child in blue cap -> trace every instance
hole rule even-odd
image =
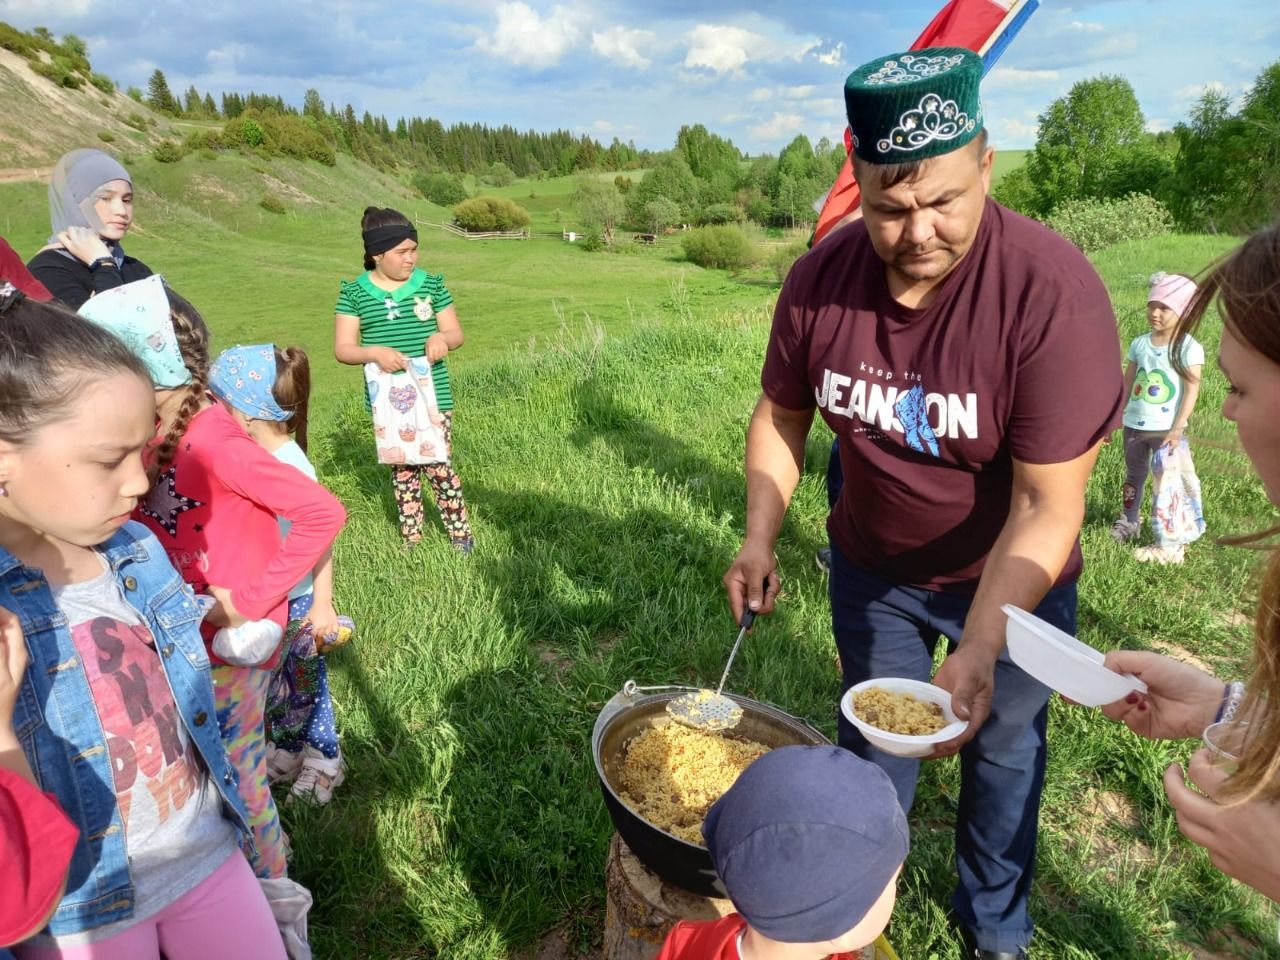
[[[891,780],[880,768],[843,749],[824,745],[780,747],[754,761],[707,814],[702,830],[720,881],[737,912],[715,921],[677,923],[670,932],[656,960],[897,960],[883,935],[895,903],[897,879],[909,848],[908,826]]]

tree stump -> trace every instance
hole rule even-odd
[[[734,911],[730,900],[701,897],[665,882],[641,863],[616,832],[610,843],[606,866],[606,914],[603,951],[605,960],[653,960],[672,925],[681,920],[714,920]]]

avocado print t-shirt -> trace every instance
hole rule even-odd
[[[1131,429],[1149,432],[1166,432],[1171,429],[1177,414],[1185,384],[1172,365],[1170,354],[1171,343],[1158,346],[1152,343],[1151,333],[1134,338],[1130,346],[1127,359],[1138,368],[1123,416],[1123,424]],[[1203,346],[1188,335],[1182,344],[1181,357],[1184,368],[1203,365],[1205,358]]]

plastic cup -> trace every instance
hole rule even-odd
[[[1209,725],[1202,733],[1203,745],[1210,751],[1214,767],[1232,775],[1237,769],[1249,736],[1249,724],[1235,721],[1220,721]]]

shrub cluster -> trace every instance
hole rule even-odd
[[[285,214],[287,209],[283,201],[277,195],[270,193],[266,193],[259,202],[259,206],[264,210],[271,213],[281,215]]]
[[[802,241],[795,241],[772,251],[768,258],[768,264],[780,285],[785,280],[796,260],[808,250],[808,244]]]
[[[413,179],[413,184],[426,200],[441,206],[450,207],[468,198],[469,194],[461,179],[457,175],[441,172],[419,173]]]
[[[256,116],[246,112],[226,122],[221,131],[197,130],[187,135],[182,144],[186,151],[237,149],[262,153],[271,156],[286,156],[304,160],[313,160],[328,166],[336,165],[336,151],[318,131],[310,118],[284,114]]]
[[[172,163],[180,161],[186,152],[182,144],[166,139],[159,142],[152,150],[152,156],[158,163]]]
[[[1144,193],[1132,193],[1122,198],[1070,200],[1058,205],[1046,220],[1047,225],[1087,253],[1095,251],[1122,241],[1146,239],[1171,232],[1173,228],[1173,218],[1165,207],[1153,197]]]
[[[452,209],[456,223],[468,232],[484,232],[516,230],[527,226],[530,221],[529,214],[511,199],[492,197],[477,197],[460,202]]]
[[[102,73],[92,72],[89,77],[90,83],[99,90],[109,95],[114,93],[116,88],[115,83],[108,77]]]
[[[741,229],[735,226],[708,226],[697,228],[686,233],[682,239],[683,250],[688,259],[702,267],[740,271],[756,261],[756,251],[751,241]]]
[[[115,138],[114,134],[108,131],[102,130],[96,134],[99,140],[105,143],[109,143],[114,142]]]

